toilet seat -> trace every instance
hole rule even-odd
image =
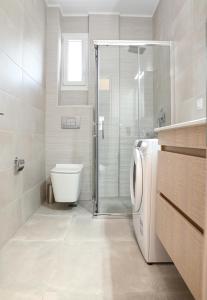
[[[81,172],[83,168],[83,164],[56,164],[56,165],[51,171],[51,173],[71,174],[74,174],[81,173]]]

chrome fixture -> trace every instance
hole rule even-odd
[[[4,113],[0,113],[0,116],[4,116]]]
[[[95,48],[97,46],[145,46],[143,47],[150,46],[171,46],[172,42],[170,41],[163,41],[145,40],[138,40],[140,41],[132,40],[93,40]]]
[[[25,166],[25,160],[23,159],[19,159],[16,157],[14,161],[15,168],[15,172],[19,172],[23,170]]]
[[[158,119],[158,125],[159,127],[163,127],[165,125],[166,121],[166,115],[163,108],[161,108],[159,112]]]
[[[80,129],[80,116],[71,117],[63,116],[61,118],[61,129]]]
[[[104,116],[99,116],[99,130],[101,131],[102,139],[106,138],[105,137],[104,128]]]
[[[129,46],[128,51],[128,52],[136,54],[140,53],[139,54],[141,55],[145,52],[146,48],[144,47],[138,46],[140,47],[136,46]]]
[[[96,126],[93,133],[94,143],[95,160],[93,164],[94,183],[93,190],[93,213],[95,216],[104,215],[115,217],[131,214],[131,205],[129,189],[130,185],[129,175],[130,164],[127,163],[131,153],[131,147],[127,147],[133,143],[135,139],[144,140],[140,147],[145,149],[145,143],[144,139],[154,138],[154,121],[158,123],[158,116],[160,125],[168,125],[167,112],[163,106],[163,111],[160,111],[160,103],[166,103],[164,97],[168,98],[170,108],[171,94],[171,76],[170,78],[171,49],[172,43],[167,41],[94,40],[96,70],[95,68],[96,85],[96,96],[94,122]],[[168,80],[169,87],[167,95],[165,95],[159,85],[166,77]],[[162,65],[163,57],[167,59],[165,60],[166,67],[165,72],[155,72],[158,64]],[[171,112],[169,108],[169,117]],[[156,105],[154,109],[154,102]]]

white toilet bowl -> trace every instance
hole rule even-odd
[[[55,200],[57,202],[69,202],[67,203],[75,202],[78,200],[80,193],[80,187],[81,175],[83,167],[83,165],[81,164],[56,164],[56,165],[51,171],[51,178],[52,184]]]

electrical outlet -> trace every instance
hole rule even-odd
[[[203,110],[204,99],[202,98],[198,98],[196,101],[196,106],[197,110]]]

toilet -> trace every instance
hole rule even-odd
[[[54,195],[55,201],[58,202],[64,202],[73,203],[77,202],[80,195],[80,190],[81,174],[83,169],[83,165],[81,164],[56,164],[56,165],[51,171],[51,179]]]

